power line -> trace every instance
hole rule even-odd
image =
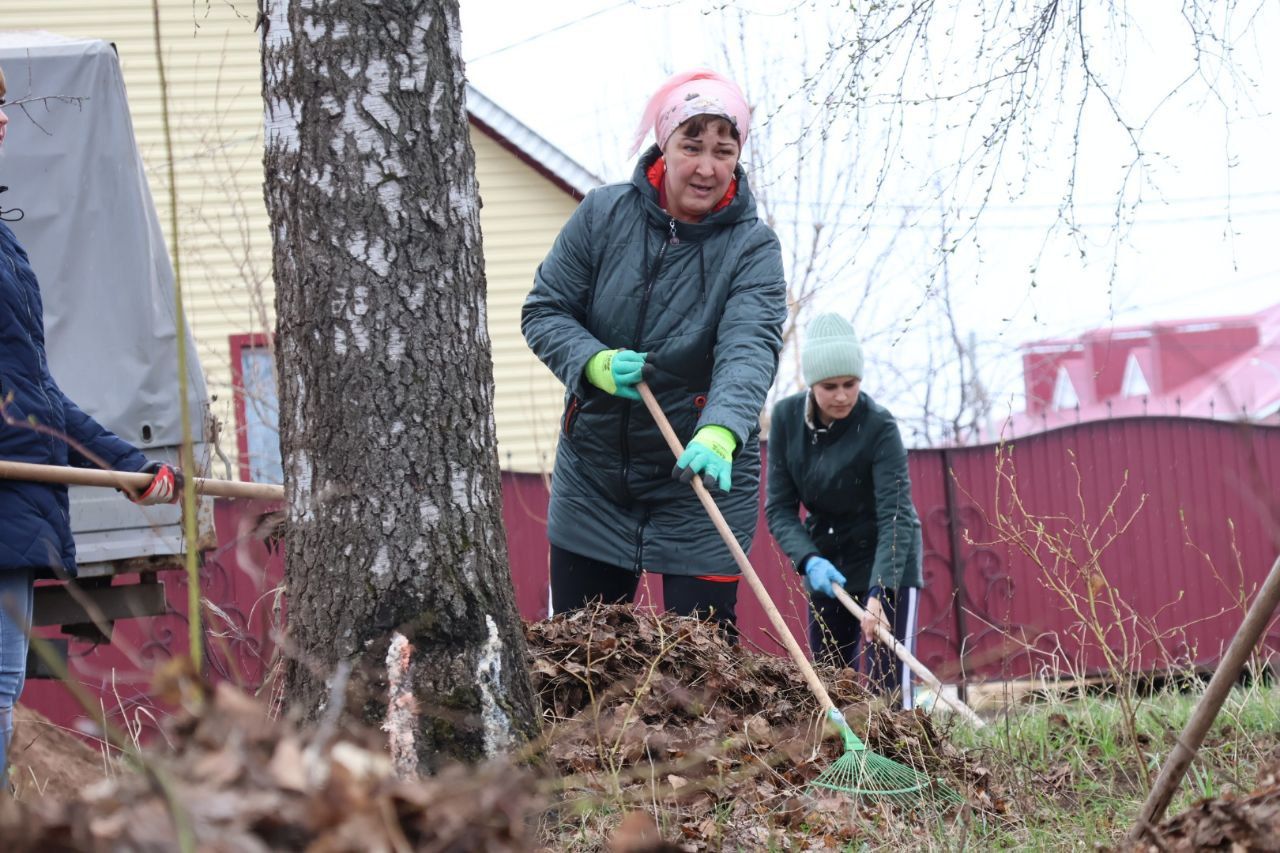
[[[1149,219],[1126,219],[1119,221],[1123,228],[1138,228],[1154,226],[1183,225],[1204,222],[1221,222],[1227,219],[1236,220],[1280,216],[1280,209],[1262,209],[1203,215]],[[1079,222],[1062,221],[1060,226],[1054,221],[1030,222],[993,222],[988,219],[981,219],[975,227],[980,231],[1032,231],[1045,230],[1054,227],[1065,227],[1069,230],[1114,230],[1117,226],[1117,221]],[[835,217],[829,221],[850,229],[875,230],[909,230],[916,229],[939,230],[944,222],[933,218],[906,222],[872,221]],[[815,219],[808,220],[775,216],[773,222],[778,225],[805,226],[811,225]],[[964,231],[963,227],[953,225],[951,230]],[[922,212],[931,213],[926,208]]]
[[[613,11],[631,3],[633,0],[624,0],[618,3],[566,22],[546,30],[536,33],[525,38],[488,52],[479,56],[464,60],[468,64],[477,62],[507,51],[524,45],[548,35],[571,27],[590,19]]]
[[[881,209],[928,212],[932,199],[920,204],[909,204],[897,202],[880,202],[869,204],[865,202],[808,200],[797,197],[775,197],[771,199],[765,193],[765,203],[778,206],[811,208],[865,209],[873,206]],[[1127,210],[1142,207],[1155,207],[1222,202],[1234,202],[1280,198],[1280,189],[1247,193],[1168,198],[1164,199],[1155,198],[1138,200],[1136,207],[1132,201],[1122,207]],[[956,213],[1003,211],[1024,212],[1028,210],[1091,209],[1115,209],[1115,202],[1079,202],[1074,204],[1046,203],[1016,203],[1000,203],[959,205],[949,209]],[[1216,214],[1208,218],[1219,218]]]

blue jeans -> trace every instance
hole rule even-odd
[[[33,593],[33,573],[29,570],[0,569],[0,790],[8,791],[8,748],[13,729],[13,711],[24,685],[29,644],[29,627],[32,615]]]

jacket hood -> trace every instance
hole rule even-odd
[[[737,184],[736,195],[730,203],[722,209],[711,213],[698,223],[676,222],[676,235],[683,240],[700,240],[716,229],[758,219],[757,208],[745,171],[739,161],[734,173]],[[647,171],[662,154],[657,145],[653,145],[641,155],[633,172],[631,184],[640,193],[646,217],[656,226],[664,230],[669,229],[672,217],[658,205],[658,191],[648,182]]]

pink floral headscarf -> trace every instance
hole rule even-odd
[[[648,133],[652,129],[655,141],[662,149],[680,124],[698,115],[707,114],[723,117],[737,129],[740,143],[745,144],[750,124],[750,109],[740,88],[732,81],[714,71],[706,69],[694,69],[676,74],[663,83],[650,99],[638,126],[631,154],[639,151]]]

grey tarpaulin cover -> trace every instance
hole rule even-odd
[[[119,60],[111,43],[69,38],[38,32],[0,32],[0,66],[6,72],[9,130],[0,154],[0,209],[30,257],[42,289],[48,357],[54,378],[73,401],[151,458],[174,458],[182,436],[178,395],[177,344],[180,327],[186,336],[189,358],[189,391],[194,439],[201,442],[208,395],[190,334],[176,316],[173,272],[134,135]],[[131,557],[181,552],[176,507],[136,508],[111,491],[73,488],[73,524],[81,566]]]

